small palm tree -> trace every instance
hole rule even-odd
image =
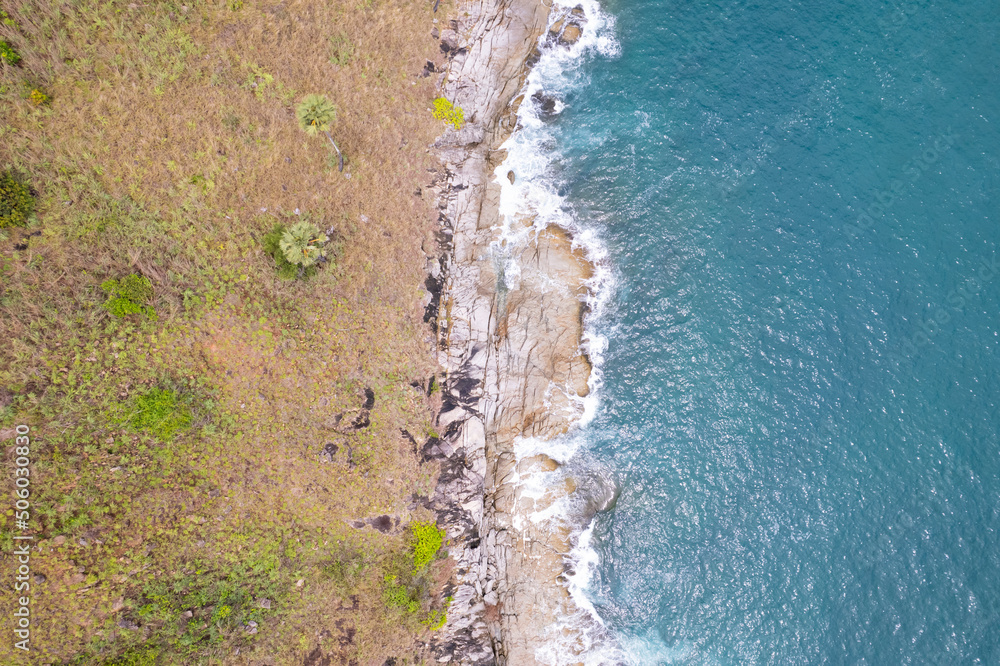
[[[322,244],[328,240],[327,236],[321,232],[316,225],[305,221],[301,221],[293,225],[284,232],[279,243],[279,247],[287,260],[293,264],[300,265],[303,269],[314,265],[323,255]]]
[[[309,135],[315,135],[319,132],[324,132],[336,151],[339,159],[339,171],[343,171],[344,160],[342,154],[329,132],[330,126],[336,119],[336,108],[324,95],[310,94],[305,97],[295,111],[301,128]]]

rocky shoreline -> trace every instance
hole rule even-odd
[[[539,46],[557,48],[579,39],[584,12],[579,8],[550,19],[550,8],[537,0],[484,0],[464,5],[462,14],[441,33],[442,49],[450,58],[441,82],[444,96],[465,110],[467,122],[461,130],[450,130],[434,145],[443,165],[429,189],[439,205],[438,256],[430,261],[428,320],[436,331],[441,366],[443,406],[437,420],[440,436],[425,445],[423,456],[441,461],[440,480],[434,496],[427,502],[447,530],[456,571],[448,624],[435,636],[431,649],[436,661],[475,665],[537,664],[540,647],[558,651],[559,663],[572,663],[585,642],[580,628],[559,623],[568,617],[582,615],[571,599],[564,578],[571,548],[571,528],[555,519],[538,520],[539,511],[574,494],[575,482],[560,472],[556,462],[541,454],[518,460],[514,448],[519,438],[550,439],[566,432],[580,418],[592,368],[581,347],[587,285],[594,269],[566,231],[550,227],[519,244],[506,244],[502,253],[518,262],[521,271],[517,288],[508,289],[496,250],[500,189],[492,174],[506,156],[500,147],[515,129],[525,77],[540,55]]]

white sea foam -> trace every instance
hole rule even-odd
[[[588,509],[588,499],[580,493],[564,494],[565,481],[574,475],[574,464],[565,464],[552,471],[540,467],[512,473],[511,481],[521,499],[532,499],[539,507],[527,516],[514,516],[514,527],[522,531],[530,523],[543,529],[570,528],[575,544],[568,556],[568,571],[564,576],[573,607],[559,621],[546,629],[549,639],[534,653],[539,663],[557,666],[582,663],[588,666],[622,665],[627,659],[610,635],[589,597],[588,589],[599,562],[598,554],[591,544],[594,527],[592,508]],[[570,463],[585,441],[583,433],[577,432],[549,441],[532,438],[521,438],[516,441],[514,451],[518,463],[543,454],[559,462]]]
[[[601,365],[608,340],[593,330],[592,321],[600,315],[613,290],[613,275],[598,231],[574,217],[571,206],[560,193],[555,171],[560,157],[555,129],[532,98],[535,94],[554,99],[553,116],[564,112],[568,92],[588,84],[581,64],[590,57],[615,57],[619,52],[612,17],[602,12],[598,0],[555,2],[550,21],[554,21],[579,4],[583,7],[586,21],[579,39],[573,46],[544,47],[547,35],[542,35],[542,55],[527,77],[518,114],[519,127],[503,145],[508,156],[493,172],[501,189],[499,205],[501,223],[491,252],[507,289],[518,289],[521,273],[514,250],[535,239],[540,231],[553,224],[571,233],[575,247],[582,249],[595,270],[587,285],[589,313],[581,346],[590,359],[593,367],[587,397],[574,396],[580,427],[590,422],[597,412],[601,385]],[[593,509],[588,509],[586,499],[576,494],[538,502],[540,508],[530,516],[514,517],[515,527],[525,527],[527,521],[571,528],[575,544],[569,556],[572,571],[567,577],[569,591],[576,608],[549,631],[553,639],[537,651],[538,661],[556,666],[582,662],[590,666],[624,663],[624,656],[609,636],[587,593],[600,558],[591,545],[593,530]],[[523,437],[514,443],[517,461],[543,454],[564,465],[570,462],[586,443],[586,435],[575,427],[570,433],[550,441]],[[570,473],[566,465],[554,471],[515,472],[512,481],[522,497],[540,501]],[[508,172],[514,173],[514,184],[508,180]],[[566,285],[551,285],[555,290]]]
[[[551,125],[544,118],[531,96],[538,94],[552,97],[556,103],[553,112],[556,116],[564,110],[565,104],[561,98],[570,90],[587,84],[586,78],[580,67],[585,57],[594,53],[610,56],[618,54],[618,44],[613,35],[613,18],[602,12],[597,0],[586,0],[581,3],[555,3],[551,17],[553,21],[565,11],[579,4],[583,6],[587,21],[577,42],[570,47],[544,48],[540,59],[529,73],[522,92],[524,99],[518,110],[519,127],[500,148],[507,150],[507,158],[495,168],[496,181],[501,187],[499,206],[501,225],[499,236],[493,247],[494,256],[504,261],[503,271],[506,287],[516,289],[520,270],[506,248],[523,244],[549,225],[557,225],[573,233],[575,244],[583,248],[597,269],[591,287],[598,300],[591,307],[599,304],[604,290],[599,288],[608,278],[604,260],[605,253],[593,230],[581,227],[571,214],[552,177],[552,168],[559,156],[554,147],[554,137]],[[514,172],[515,182],[510,184],[507,173]],[[532,225],[525,227],[522,221],[531,219]],[[543,46],[546,39],[544,34],[541,39]]]
[[[574,565],[573,573],[568,576],[570,593],[576,605],[587,612],[603,626],[603,622],[586,592],[587,589],[599,563],[599,558],[591,543],[594,527],[593,521],[579,536],[576,545],[571,553],[570,557]]]
[[[665,645],[663,639],[651,628],[644,636],[628,638],[623,646],[624,662],[630,666],[648,666],[652,664],[667,666],[674,664],[700,663],[711,664],[717,663],[710,658],[697,652],[693,644],[687,642],[672,646]]]

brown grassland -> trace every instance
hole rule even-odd
[[[441,610],[447,571],[440,555],[429,571],[414,572],[407,523],[434,519],[410,498],[431,493],[437,469],[419,463],[408,431],[420,442],[433,435],[432,337],[422,319],[423,246],[433,239],[433,206],[418,194],[435,162],[426,149],[444,127],[429,114],[435,79],[420,77],[426,59],[442,61],[431,19],[447,17],[448,2],[434,15],[431,0],[0,0],[0,36],[22,56],[16,65],[0,62],[0,165],[25,177],[37,195],[36,215],[27,226],[0,229],[0,427],[5,453],[0,532],[0,663],[74,664],[349,664],[415,664]],[[336,254],[309,279],[283,280],[261,246],[262,235],[300,215],[334,231]],[[33,534],[30,654],[13,649],[14,534]],[[293,107],[311,92],[326,95],[339,108],[332,132],[348,162],[340,174],[325,136],[309,137],[297,126]],[[155,316],[109,314],[102,282],[131,274],[147,276],[153,284]],[[28,533],[14,524],[14,425],[31,426],[31,517]],[[386,533],[350,523],[385,514],[395,519]],[[365,420],[366,388],[376,400]]]

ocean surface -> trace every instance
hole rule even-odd
[[[590,21],[580,45],[547,53],[529,79],[529,90],[557,99],[553,118],[527,108],[510,147],[519,185],[505,190],[507,205],[526,201],[542,213],[539,221],[571,227],[600,263],[587,341],[599,369],[587,419],[572,436],[566,459],[579,475],[596,480],[616,498],[587,525],[575,584],[609,634],[590,654],[590,663],[684,664],[1000,664],[1000,56],[1000,5],[994,0],[695,2],[676,0],[608,0],[584,4]]]

